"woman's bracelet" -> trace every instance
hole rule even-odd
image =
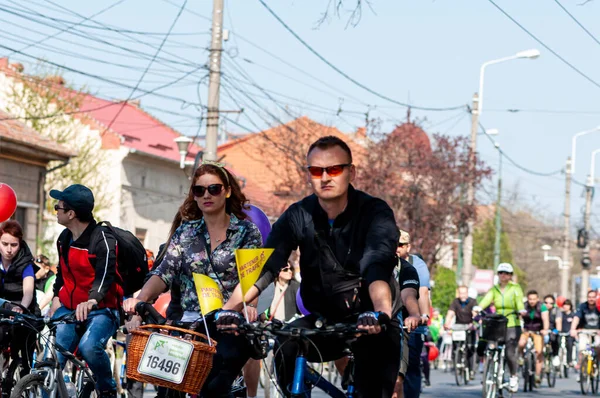
[[[251,303],[247,303],[246,305],[250,307],[257,308],[257,306],[256,305]]]

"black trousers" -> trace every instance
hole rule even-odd
[[[392,396],[400,364],[400,345],[401,335],[398,323],[394,322],[383,332],[376,335],[367,335],[359,337],[351,346],[355,359],[355,375],[356,397],[377,398],[386,398]],[[298,353],[299,347],[297,342],[286,338],[279,338],[275,348],[276,355],[275,360],[278,380],[281,390],[289,397],[288,391],[293,379],[295,360]],[[310,344],[306,357],[309,362],[326,362],[339,359],[344,356],[345,340],[332,336],[325,337],[315,336]],[[292,322],[292,327],[313,328],[317,317],[310,315]]]
[[[6,347],[10,346],[11,350],[11,356],[12,360],[20,358],[22,361],[22,365],[21,378],[30,373],[31,367],[36,346],[37,331],[25,327],[6,325],[2,325],[0,328],[0,347]]]

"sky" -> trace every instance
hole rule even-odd
[[[561,171],[571,150],[571,136],[600,125],[600,107],[597,100],[600,89],[600,30],[595,22],[600,18],[600,0],[580,5],[584,0],[521,1],[493,0],[497,4],[556,53],[588,77],[578,74],[499,11],[490,0],[435,0],[408,1],[370,0],[372,9],[364,5],[361,19],[356,25],[348,24],[350,8],[357,0],[345,0],[342,12],[318,24],[328,0],[264,0],[284,22],[325,59],[366,87],[392,99],[418,107],[452,107],[469,104],[478,87],[480,66],[485,62],[536,47],[542,54],[537,60],[513,60],[486,68],[483,112],[480,121],[485,128],[500,130],[494,138],[506,154],[521,167],[542,174]],[[223,128],[232,132],[243,133],[278,124],[302,113],[348,133],[365,124],[365,114],[382,119],[386,130],[407,119],[406,108],[373,95],[341,75],[308,50],[277,21],[258,0],[226,0],[224,24],[230,35],[224,44],[222,110],[244,109],[243,114],[227,113]],[[105,98],[124,99],[144,94],[133,90],[181,9],[183,0],[123,0],[88,2],[69,0],[31,0],[27,2],[0,1],[0,55],[25,63],[26,70],[33,71],[36,57],[84,73],[62,72],[70,84],[85,88]],[[172,84],[140,99],[143,108],[183,133],[193,135],[198,134],[198,121],[207,97],[207,69],[212,0],[189,0],[164,45],[138,87],[146,91]],[[505,159],[502,172],[505,196],[516,189],[522,201],[546,217],[560,221],[564,206],[564,174],[542,177],[523,171]],[[449,111],[424,111],[413,109],[410,114],[430,134],[469,135],[471,117],[464,109]],[[591,152],[600,146],[600,131],[578,139],[574,180],[584,183],[590,168]],[[486,136],[478,136],[478,153],[494,170],[498,170],[498,152]],[[575,228],[583,224],[583,187],[575,184],[572,188],[572,223]],[[480,201],[489,203],[495,196],[496,174],[477,195]],[[600,232],[600,218],[595,215],[600,209],[596,200],[592,208],[592,226]],[[587,34],[558,4],[562,4],[593,37]]]

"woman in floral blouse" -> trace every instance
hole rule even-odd
[[[241,294],[236,266],[234,251],[241,248],[256,248],[261,246],[261,235],[256,225],[247,220],[243,209],[247,201],[236,179],[227,169],[216,163],[203,163],[195,172],[188,196],[178,211],[183,221],[171,238],[166,254],[163,260],[152,273],[151,277],[136,298],[125,300],[124,309],[128,312],[134,312],[134,308],[138,301],[152,302],[175,282],[179,283],[181,290],[181,305],[184,312],[182,321],[194,321],[200,317],[199,303],[192,273],[200,273],[210,277],[220,286],[225,302],[234,294]],[[210,335],[218,341],[217,352],[213,359],[213,368],[202,390],[203,395],[213,397],[228,396],[231,385],[250,355],[250,347],[245,337],[218,332],[213,324],[209,324]]]

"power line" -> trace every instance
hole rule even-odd
[[[586,28],[565,8],[558,0],[554,0],[555,2],[569,17],[583,30],[599,45],[600,45],[600,41]]]
[[[487,0],[492,4],[501,12],[508,18],[525,32],[532,38],[541,45],[549,51],[564,63],[584,78],[597,87],[600,88],[600,84],[588,76],[568,61],[547,45],[527,29],[514,18],[499,6],[492,0]]]
[[[66,31],[70,30],[72,28],[81,24],[87,20],[94,18],[124,2],[126,0],[120,0],[111,5],[99,11],[84,19],[78,23],[75,23],[59,31],[52,35],[46,37],[38,41],[20,49],[21,52],[29,48],[40,44],[52,38],[54,38]]]
[[[134,86],[127,85],[101,76],[79,70],[50,61],[44,59],[40,59],[32,55],[24,53],[11,47],[0,44],[0,48],[15,52],[28,58],[34,59],[38,61],[72,73],[92,78],[111,84],[133,90]],[[147,90],[138,87],[136,91],[140,91],[143,93],[150,94],[164,99],[168,99],[173,101],[180,102],[185,105],[199,105],[177,97],[161,94],[148,90]]]
[[[540,172],[529,169],[519,164],[506,154],[501,148],[497,148],[501,155],[506,159],[514,166],[523,171],[530,174],[543,177],[550,177],[564,173],[562,168],[558,170],[551,172]],[[487,134],[483,134],[490,140],[491,143],[495,145],[495,141]],[[480,121],[479,126],[484,132],[487,131]]]
[[[161,44],[157,50],[153,58],[151,59],[142,75],[140,76],[139,80],[133,89],[128,97],[124,102],[116,114],[112,119],[105,129],[101,134],[101,136],[105,134],[111,127],[123,110],[128,101],[130,100],[137,90],[143,79],[158,55],[169,36],[169,33],[173,30],[187,3],[187,0],[185,0],[176,16],[171,25],[167,33],[164,37]]]
[[[449,107],[443,107],[439,108],[433,107],[427,107],[409,104],[398,101],[378,92],[359,82],[334,65],[312,47],[305,41],[280,18],[263,0],[258,0],[269,13],[291,34],[305,47],[322,61],[338,73],[359,87],[378,97],[395,104],[413,109],[429,111],[448,111],[462,109],[466,109],[467,105],[461,105]]]
[[[486,112],[497,112],[520,113],[531,113],[554,114],[569,114],[592,115],[596,115],[600,114],[600,111],[587,111],[571,110],[549,109],[528,109],[511,108],[507,109],[487,109]]]

